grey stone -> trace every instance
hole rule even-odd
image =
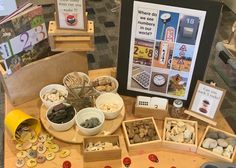
[[[226,134],[222,132],[218,132],[218,137],[222,139],[226,139],[227,137],[227,135]]]
[[[206,134],[206,138],[217,139],[218,139],[218,135],[217,132],[209,132]]]

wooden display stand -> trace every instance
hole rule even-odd
[[[50,46],[52,51],[94,51],[94,22],[92,21],[88,21],[87,30],[87,31],[72,30],[60,29],[58,27],[56,21],[50,21],[49,24],[48,34],[49,42]]]
[[[18,105],[39,97],[39,93],[41,89],[45,86],[49,84],[56,83],[61,83],[64,76],[69,73],[74,71],[78,71],[88,73],[87,57],[85,53],[71,52],[64,52],[34,62],[23,67],[13,74],[8,76],[6,72],[1,65],[0,68],[0,78],[6,92],[10,100],[13,105]],[[57,66],[62,65],[64,66]]]

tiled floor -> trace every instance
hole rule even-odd
[[[119,24],[119,11],[112,12],[111,9],[118,5],[112,0],[86,0],[87,5],[88,19],[93,20],[95,24],[95,36],[96,50],[93,52],[88,54],[89,65],[89,69],[94,69],[114,66],[116,65],[118,44]],[[236,133],[236,112],[234,108],[236,107],[236,88],[232,88],[228,87],[219,75],[215,71],[213,67],[213,63],[215,56],[215,50],[213,44],[213,50],[210,59],[206,79],[211,79],[215,80],[220,87],[227,89],[227,93],[221,109],[222,112],[229,123]],[[236,20],[236,15],[227,8],[225,8],[223,12],[222,20],[216,38],[216,42],[227,38],[233,22]],[[4,101],[3,96],[3,92],[0,92],[0,129],[0,140],[3,138],[3,114],[4,110],[3,107]],[[45,13],[46,21],[52,20],[54,10],[54,6],[45,6]],[[2,143],[4,141],[0,141],[0,164],[0,168],[3,167],[2,160],[3,162]]]

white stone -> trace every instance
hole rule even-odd
[[[219,146],[218,146],[214,148],[213,151],[215,153],[222,155],[223,151],[223,147]]]
[[[231,152],[225,151],[224,151],[222,155],[228,158],[231,158]]]
[[[174,136],[170,136],[170,138],[172,141],[182,143],[184,141],[183,134],[184,133],[180,133],[180,134]]]
[[[225,150],[226,151],[232,153],[233,153],[234,147],[232,145],[228,145]]]
[[[190,141],[191,138],[193,133],[191,130],[187,129],[184,131],[184,139],[187,139],[185,140]]]
[[[202,146],[203,147],[209,149],[215,148],[217,145],[217,141],[213,139],[209,138],[207,138],[203,141]]]

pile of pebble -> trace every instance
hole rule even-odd
[[[54,123],[60,124],[65,123],[66,123],[74,118],[75,114],[75,111],[73,106],[64,104],[65,103],[60,103],[62,104],[59,104],[53,107],[52,111],[47,115],[48,119]]]
[[[57,152],[59,152],[59,157],[64,158],[70,155],[70,150],[65,149],[61,150],[59,146],[53,142],[53,137],[47,134],[42,134],[38,137],[35,135],[24,142],[16,144],[16,149],[18,150],[16,163],[16,167],[21,168],[19,167],[23,167],[26,163],[27,167],[34,167],[38,164],[43,164],[46,160],[49,161],[53,160],[55,157]]]
[[[105,77],[104,78],[100,77],[102,78],[99,78],[96,80],[92,82],[93,87],[97,90],[99,91],[103,91],[108,92],[112,91],[116,89],[116,85],[115,82],[110,79]]]
[[[115,149],[119,149],[118,142],[114,145],[112,144],[114,143],[108,142],[103,142],[99,141],[95,143],[90,142],[86,145],[86,149],[84,150],[89,151],[97,151],[106,150]]]
[[[212,130],[210,130],[206,135],[206,136],[202,144],[202,147],[206,149],[210,150],[215,153],[223,156],[229,158],[231,158],[232,155],[236,144],[236,138],[227,136],[225,133]]]
[[[181,121],[172,120],[167,122],[165,126],[165,140],[170,141],[178,142],[179,143],[184,143],[193,144],[195,143],[195,139],[196,135],[195,130],[194,123],[185,122]]]
[[[100,125],[101,123],[98,118],[94,117],[93,117],[89,119],[87,119],[79,125],[83,127],[86,128],[94,128]]]
[[[67,94],[62,91],[55,89],[51,89],[51,90],[47,92],[42,96],[45,101],[51,102],[62,101],[66,99],[67,95]]]
[[[156,131],[153,121],[150,119],[144,119],[146,120],[142,120],[127,122],[125,124],[126,128],[130,144],[140,143],[150,141],[158,140],[159,138]]]

